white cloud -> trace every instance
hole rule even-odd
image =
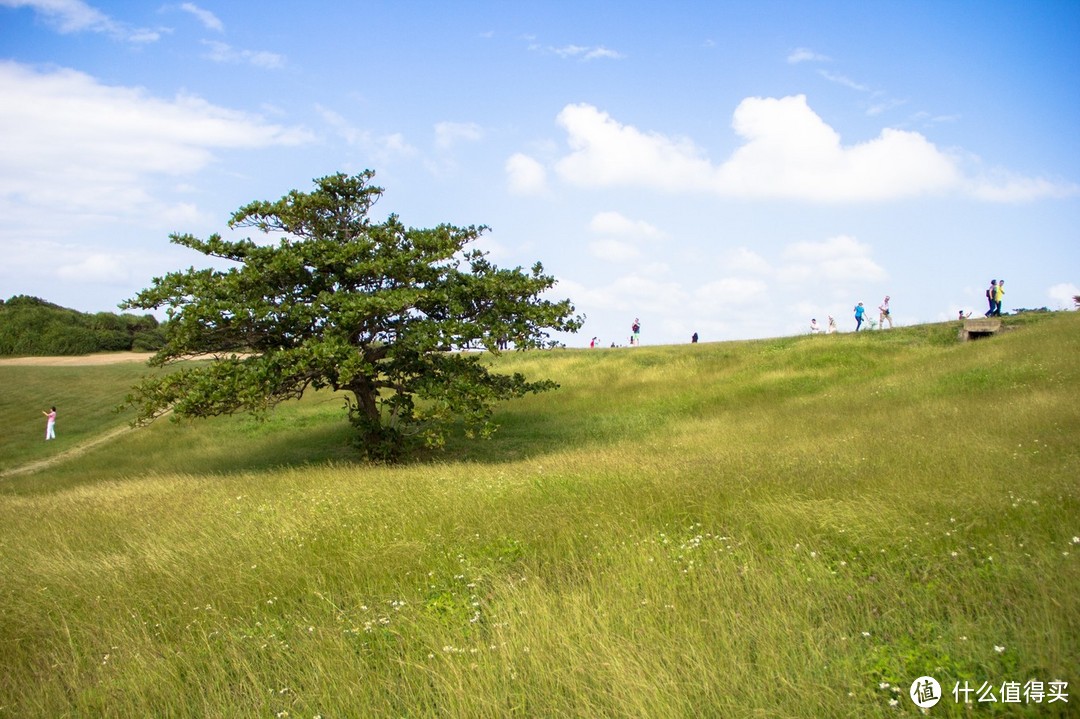
[[[787,60],[788,64],[797,64],[805,62],[829,62],[830,58],[806,48],[797,48],[788,55]]]
[[[788,245],[783,252],[783,257],[788,263],[778,271],[781,280],[792,281],[815,279],[834,281],[875,281],[885,279],[888,273],[871,258],[871,248],[851,236],[841,235],[818,242],[799,242]]]
[[[694,293],[695,300],[699,303],[720,308],[734,305],[744,305],[758,301],[767,294],[768,285],[760,279],[736,277],[725,277],[706,284],[696,289]]]
[[[154,178],[190,175],[214,162],[216,150],[261,148],[308,143],[312,138],[306,130],[264,123],[260,118],[213,105],[195,96],[184,95],[169,99],[153,97],[142,89],[104,85],[86,74],[66,69],[39,72],[13,62],[0,62],[0,94],[5,100],[0,116],[0,178],[0,209],[9,222],[14,215],[31,218],[38,225],[42,214],[59,223],[62,216],[77,216],[86,219],[159,213],[166,209],[155,199],[151,185]]]
[[[989,175],[972,179],[967,182],[969,194],[978,199],[993,202],[1001,202],[1022,203],[1048,197],[1053,198],[1073,197],[1080,195],[1080,184],[1064,182],[1055,182],[1042,178],[1030,178],[1018,176],[1004,171],[998,171]]]
[[[845,76],[829,72],[823,69],[818,71],[821,76],[829,81],[860,92],[869,92],[870,88],[856,82]]]
[[[180,9],[193,15],[202,25],[208,29],[220,32],[224,32],[224,26],[221,20],[213,13],[198,6],[193,3],[187,2],[180,5]]]
[[[810,109],[803,95],[780,98],[745,98],[734,111],[733,128],[744,142],[724,163],[716,165],[688,138],[675,138],[623,124],[589,104],[567,105],[556,119],[566,131],[570,153],[555,163],[556,171],[565,182],[582,187],[636,186],[673,192],[707,192],[726,197],[750,199],[780,198],[823,203],[885,201],[919,196],[958,193],[989,201],[1027,201],[1040,198],[1080,195],[1079,186],[1005,175],[997,177],[964,177],[959,156],[943,152],[919,133],[885,127],[875,140],[844,146],[838,133]]]
[[[477,123],[466,123],[440,122],[435,125],[436,146],[441,149],[447,150],[461,142],[476,142],[484,138],[484,131]]]
[[[266,51],[238,50],[223,42],[205,40],[201,42],[209,49],[205,57],[215,62],[230,64],[246,64],[265,69],[278,69],[285,66],[285,56]]]
[[[618,263],[635,261],[641,258],[642,254],[638,248],[630,243],[610,238],[605,238],[589,243],[589,251],[591,255],[604,261]]]
[[[602,46],[587,46],[569,45],[558,47],[552,47],[542,48],[537,45],[533,45],[531,49],[543,49],[556,55],[563,58],[579,58],[584,61],[588,61],[598,59],[623,59],[624,55],[618,51],[612,50]]]
[[[744,247],[740,247],[726,253],[721,259],[720,266],[729,271],[742,272],[747,272],[766,275],[772,273],[772,267],[767,260],[757,253]]]
[[[948,191],[958,184],[959,173],[954,161],[936,148],[920,134],[885,128],[875,140],[847,147],[841,144],[839,134],[810,109],[803,95],[781,99],[749,98],[740,103],[734,114],[733,127],[745,142],[716,172],[716,189],[723,194],[745,197],[779,197],[818,201],[851,201],[884,200]]]
[[[651,275],[645,267],[642,271],[621,277],[606,285],[601,286],[591,281],[581,283],[571,280],[559,279],[558,294],[572,298],[577,309],[587,314],[601,310],[615,310],[634,313],[641,317],[681,311],[687,306],[689,296],[681,283],[657,278],[662,273],[659,267]],[[626,335],[629,336],[629,317],[627,324]]]
[[[94,253],[86,256],[75,262],[58,266],[55,275],[62,280],[82,283],[122,285],[129,280],[129,273],[127,267],[120,257],[102,253]]]
[[[879,115],[896,108],[905,105],[908,101],[895,98],[885,97],[880,94],[875,94],[874,97],[866,107],[866,114],[871,117]]]
[[[514,194],[521,195],[532,195],[543,194],[546,190],[547,185],[545,168],[541,163],[533,158],[521,153],[517,153],[508,158],[505,164],[509,191]]]
[[[558,115],[557,121],[567,132],[572,153],[557,162],[556,171],[565,181],[578,186],[600,186],[637,185],[673,191],[706,188],[715,172],[702,152],[687,139],[671,139],[657,133],[645,133],[616,121],[607,114],[588,104],[567,105]]]
[[[124,23],[117,21],[81,0],[0,0],[0,5],[12,8],[30,8],[45,18],[46,23],[62,34],[85,32],[104,33],[121,40],[137,43],[148,43],[160,39],[159,31],[143,28],[134,28]]]
[[[631,220],[616,211],[599,212],[590,220],[589,230],[599,234],[616,235],[644,239],[656,239],[664,237],[664,233],[652,225],[642,220]]]
[[[1075,297],[1080,296],[1080,287],[1071,283],[1059,283],[1048,288],[1047,295],[1055,304],[1053,309],[1076,309]]]
[[[404,135],[400,133],[377,135],[369,131],[352,125],[345,117],[330,109],[316,104],[316,109],[323,119],[348,145],[359,148],[372,154],[378,165],[389,161],[395,157],[412,157],[418,154],[416,148],[409,144]]]

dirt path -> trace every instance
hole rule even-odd
[[[6,365],[13,366],[83,366],[102,365],[129,362],[145,362],[155,353],[123,352],[73,356],[36,356],[5,358],[0,358],[0,366]]]
[[[136,429],[126,425],[111,430],[103,434],[93,438],[50,457],[0,471],[0,478],[4,478],[24,474],[33,473],[78,456],[98,446],[113,440],[123,434]]]

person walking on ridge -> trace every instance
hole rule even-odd
[[[865,312],[865,309],[862,302],[859,302],[855,308],[854,308],[856,324],[856,333],[860,330],[861,325],[863,321],[863,317]]]
[[[996,307],[997,281],[996,279],[992,279],[989,287],[986,292],[986,297],[988,300],[989,308],[987,312],[984,316],[989,318],[995,314]]]
[[[893,327],[889,305],[890,298],[887,294],[879,308],[879,329],[884,329],[884,324],[887,319],[890,328]]]
[[[1000,317],[1004,292],[1004,280],[998,280],[996,291],[994,295],[994,311],[993,316]]]

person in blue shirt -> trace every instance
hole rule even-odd
[[[863,316],[865,312],[865,309],[862,302],[859,302],[855,308],[854,308],[856,324],[856,332],[859,330],[863,321]]]

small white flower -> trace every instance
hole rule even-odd
[[[869,637],[871,636],[869,632],[863,631],[861,633],[863,637]]]
[[[1072,544],[1080,544],[1080,536],[1075,536],[1071,539]]]
[[[897,699],[890,699],[889,702],[889,706],[897,706],[899,703]]]
[[[882,689],[888,689],[891,685],[887,682],[882,682],[880,683],[879,684],[879,688]]]
[[[1003,646],[999,646],[995,645],[994,647],[994,651],[1000,654],[1004,652],[1005,651],[1005,647]]]

